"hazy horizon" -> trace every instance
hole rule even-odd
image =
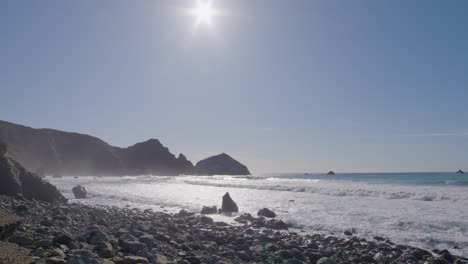
[[[213,7],[220,12],[207,23],[200,23],[189,13],[197,1],[138,1],[108,0],[98,1],[17,0],[0,2],[1,49],[0,82],[2,89],[1,120],[36,128],[48,128],[93,135],[115,146],[126,147],[151,138],[159,139],[174,154],[183,153],[192,162],[224,152],[246,165],[252,173],[299,172],[454,172],[459,169],[468,170],[468,112],[467,108],[468,58],[468,1],[402,1],[380,2],[369,1],[349,2],[311,1],[213,1]]]

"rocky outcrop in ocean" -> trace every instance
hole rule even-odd
[[[224,213],[238,212],[239,210],[237,204],[234,202],[230,196],[229,192],[227,192],[222,198],[222,203],[221,212]]]
[[[75,197],[76,198],[78,199],[87,198],[87,192],[86,188],[81,185],[76,185],[72,190],[73,193]]]
[[[194,174],[199,175],[250,175],[250,172],[247,167],[234,159],[228,155],[224,153],[218,155],[210,157],[206,159],[199,161],[196,165],[194,169]]]

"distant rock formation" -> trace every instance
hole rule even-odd
[[[87,192],[86,188],[81,185],[80,185],[73,187],[72,191],[75,197],[76,198],[78,199],[87,198]]]
[[[222,199],[222,203],[221,212],[224,213],[239,212],[237,204],[234,202],[230,196],[231,195],[227,192],[223,197]]]
[[[329,175],[334,175],[336,174],[332,171],[330,171],[326,174]]]
[[[224,153],[218,155],[207,158],[198,162],[193,170],[195,175],[251,175],[247,167],[234,159],[228,155]]]
[[[93,175],[98,176],[141,175],[145,174],[162,175],[177,175],[192,172],[193,164],[181,153],[177,158],[157,140],[153,139],[125,148],[114,147],[99,139],[88,135],[66,132],[50,129],[36,129],[7,122],[0,120],[0,139],[9,145],[9,155],[31,171],[39,171],[45,175]]]
[[[0,194],[14,196],[21,195],[29,199],[33,199],[51,202],[65,202],[66,200],[60,193],[56,187],[45,181],[38,176],[28,171],[24,168],[4,151],[0,155]]]
[[[460,174],[464,174],[464,171],[460,170],[458,170],[457,173]]]

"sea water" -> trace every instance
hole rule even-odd
[[[227,191],[238,205],[240,212],[255,215],[259,209],[266,207],[276,212],[279,218],[293,225],[298,232],[343,236],[343,232],[348,230],[361,237],[383,236],[396,243],[410,245],[428,249],[447,249],[452,253],[468,257],[468,175],[449,173],[364,173],[329,175],[295,173],[297,174],[266,174],[251,176],[185,176],[95,177],[79,177],[47,178],[72,202],[79,202],[91,205],[110,205],[122,207],[126,206],[172,212],[176,212],[182,209],[199,212],[203,206],[221,205],[221,197]],[[74,200],[71,189],[78,184],[85,186],[91,198]],[[215,220],[229,222],[233,222],[234,216],[214,215]]]

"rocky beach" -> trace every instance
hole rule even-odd
[[[322,264],[351,263],[468,263],[468,259],[454,256],[447,250],[437,250],[429,251],[413,247],[393,244],[390,240],[380,237],[368,240],[354,236],[349,231],[344,238],[320,235],[301,235],[299,230],[288,231],[288,226],[279,220],[246,214],[241,214],[235,218],[236,225],[213,221],[209,216],[183,210],[175,214],[145,210],[104,206],[93,207],[77,203],[53,203],[1,195],[0,200],[0,209],[7,215],[17,217],[13,227],[1,235],[6,242],[1,242],[2,246],[15,244],[20,247],[23,260],[32,263],[63,264],[100,264],[173,263],[182,264],[213,263],[314,263]],[[2,264],[22,262],[8,262],[6,256],[0,256]],[[261,214],[272,216],[267,210],[260,210]]]

